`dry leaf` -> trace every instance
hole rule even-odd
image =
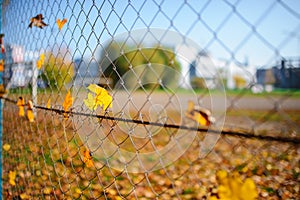
[[[3,148],[5,151],[9,151],[11,147],[9,144],[5,144],[4,143]]]
[[[3,37],[4,39],[4,35],[2,32],[0,35],[0,41],[1,51],[3,55],[5,52],[5,47]],[[3,70],[2,69],[2,71],[3,71]]]
[[[258,192],[255,184],[253,180],[249,178],[248,178],[243,182],[238,172],[233,172],[232,174],[228,174],[225,170],[221,170],[216,173],[216,176],[219,184],[218,191],[218,195],[220,199],[225,199],[246,200],[255,200],[258,196]]]
[[[19,97],[18,102],[17,100],[17,105],[19,109],[19,115],[20,117],[24,117],[25,115],[25,111],[24,107],[25,105],[25,101],[23,97]]]
[[[84,155],[83,162],[87,165],[85,166],[90,167],[94,166],[94,165],[91,154],[89,151],[90,150],[85,150]]]
[[[67,20],[65,17],[63,20],[57,19],[56,23],[59,29],[60,30],[61,30],[67,21]]]
[[[48,99],[46,107],[49,109],[51,108],[51,99]]]
[[[52,190],[53,189],[49,187],[45,187],[43,190],[43,193],[48,195],[51,194]]]
[[[15,182],[16,176],[16,171],[9,171],[9,176],[8,174],[9,179],[9,183],[13,186],[17,185],[16,184]]]
[[[67,119],[68,117],[68,113],[67,113],[71,107],[73,103],[73,98],[72,98],[70,89],[69,89],[64,100],[63,104],[64,112],[65,112],[64,114],[64,118]]]
[[[197,122],[201,125],[204,126],[208,126],[212,123],[214,122],[214,118],[211,116],[211,112],[210,111],[206,109],[201,107],[197,108],[195,108],[194,102],[190,101],[188,103],[188,108],[185,114],[187,118],[189,118]]]
[[[42,14],[40,14],[36,15],[37,16],[31,18],[30,21],[30,23],[28,27],[31,28],[33,27],[31,26],[35,26],[41,29],[44,29],[42,28],[49,25],[47,24],[43,21],[44,18]]]
[[[25,193],[21,193],[23,194],[20,194],[20,198],[23,199],[30,199],[31,197]]]
[[[88,88],[92,93],[88,93],[87,99],[84,100],[84,104],[91,110],[96,110],[98,106],[101,106],[105,111],[108,107],[112,107],[112,98],[107,91],[103,88],[95,84],[90,84],[88,87]],[[95,94],[92,94],[93,92]]]
[[[81,192],[80,188],[76,187],[75,189],[75,193],[80,194],[82,194],[82,190]]]
[[[0,61],[0,72],[3,72],[4,70],[4,60],[2,58]]]
[[[36,64],[38,69],[41,69],[44,64],[45,55],[43,52],[40,56],[40,57]]]

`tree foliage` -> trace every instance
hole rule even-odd
[[[193,77],[191,80],[191,85],[193,89],[207,89],[207,86],[204,78],[197,77]]]
[[[59,54],[55,55],[51,52],[47,52],[45,58],[45,64],[44,69],[42,74],[42,78],[51,88],[52,89],[58,89],[67,84],[73,79],[74,73],[74,64],[70,61],[66,60],[64,57]]]
[[[143,48],[143,47],[135,49],[122,45],[118,43],[110,43],[105,49],[101,57],[100,66],[104,76],[112,79],[114,85],[119,81],[123,81],[124,79],[124,84],[127,89],[130,88],[141,87],[143,84],[143,87],[148,88],[161,87],[174,88],[178,86],[179,78],[180,65],[176,58],[175,54],[171,49],[164,47],[159,46],[155,46],[150,48]]]

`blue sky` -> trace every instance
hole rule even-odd
[[[72,59],[83,56],[86,60],[97,56],[103,44],[112,38],[120,38],[119,35],[125,32],[148,28],[156,28],[175,31],[195,41],[198,45],[206,50],[215,58],[244,62],[247,58],[250,64],[260,66],[271,65],[281,57],[294,57],[300,55],[300,2],[296,0],[266,0],[262,1],[256,0],[215,0],[207,1],[191,0],[186,2],[178,0],[149,0],[145,1],[139,0],[98,1],[93,2],[92,0],[80,1],[71,0],[67,1],[40,1],[10,0],[10,4],[4,8],[3,31],[6,35],[5,42],[11,44],[24,46],[26,51],[42,51],[53,48],[56,43],[58,48],[70,48]],[[42,30],[36,28],[28,29],[29,18],[41,12],[49,26]],[[55,23],[57,18],[67,18],[68,22],[60,33]],[[180,45],[175,40],[173,46]]]

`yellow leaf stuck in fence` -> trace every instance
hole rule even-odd
[[[94,165],[91,154],[89,150],[85,150],[84,155],[83,162],[87,165],[85,166],[90,167],[94,166]]]
[[[204,126],[208,126],[214,123],[215,119],[211,116],[211,112],[207,109],[201,107],[195,108],[195,106],[194,102],[190,101],[189,100],[187,110],[185,114],[187,118],[192,119],[192,120],[197,122],[201,125]]]
[[[51,99],[48,99],[46,107],[49,109],[51,108]]]
[[[35,26],[41,29],[44,29],[42,28],[49,25],[47,24],[43,21],[44,18],[42,14],[40,14],[36,15],[37,16],[31,18],[30,21],[30,23],[28,27],[31,28],[33,27],[31,26]]]
[[[67,21],[67,20],[65,17],[63,20],[57,19],[56,22],[57,25],[60,31],[61,31],[61,30]]]
[[[40,56],[40,57],[36,64],[38,69],[41,69],[44,64],[45,55],[43,52]]]
[[[25,112],[24,108],[25,104],[25,101],[23,97],[19,97],[17,103],[18,108],[19,106],[19,115],[20,117],[24,117],[25,116]]]
[[[73,103],[73,96],[72,98],[71,93],[70,89],[69,89],[64,100],[63,104],[64,112],[65,112],[64,114],[64,118],[67,119],[68,119],[69,116],[67,112],[68,112],[71,107]]]
[[[108,92],[103,88],[95,84],[91,84],[88,86],[88,90],[92,92],[92,93],[88,93],[87,99],[84,100],[84,104],[91,110],[96,110],[98,106],[102,107],[104,111],[105,110],[109,107],[111,108],[112,106],[112,98]],[[95,94],[92,94],[93,92]]]

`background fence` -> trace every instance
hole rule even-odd
[[[3,146],[2,150],[3,180],[3,199],[257,199],[299,199],[300,159],[299,139],[300,109],[299,105],[300,3],[295,0],[252,1],[238,0],[208,1],[171,1],[167,0],[135,1],[58,1],[23,1],[3,0],[2,5],[2,37],[1,42],[2,58],[1,63],[3,115]]]

